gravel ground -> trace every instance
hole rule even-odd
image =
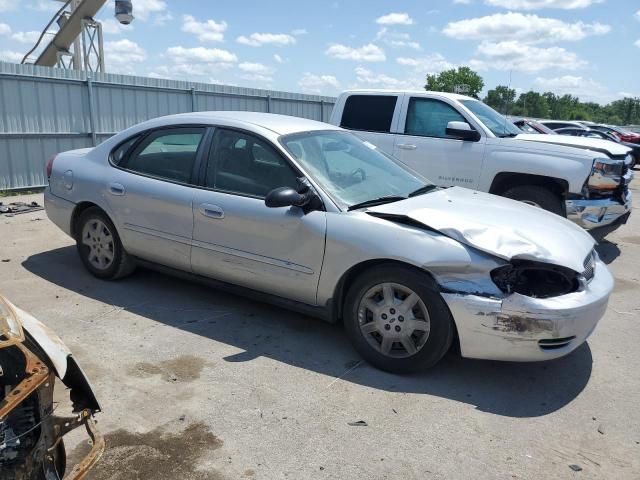
[[[0,218],[0,292],[53,328],[74,352],[93,383],[104,412],[98,416],[100,429],[106,436],[109,449],[89,478],[95,479],[410,479],[495,479],[532,478],[640,479],[640,324],[640,214],[636,211],[628,224],[607,238],[598,248],[617,280],[607,313],[588,342],[568,357],[547,363],[521,364],[466,360],[451,353],[433,370],[413,376],[391,376],[362,363],[339,327],[146,270],[119,282],[102,282],[90,276],[81,265],[72,242],[39,212]],[[78,458],[86,448],[75,434],[67,443],[71,459]],[[1,200],[42,200],[41,194]],[[640,183],[634,185],[636,199],[640,199]]]

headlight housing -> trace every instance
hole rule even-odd
[[[621,160],[615,160],[608,158],[596,158],[593,163],[592,170],[587,183],[589,189],[599,191],[609,191],[617,189],[621,184],[625,161]]]
[[[579,275],[574,271],[568,268],[539,262],[524,260],[513,260],[508,264],[497,268],[491,271],[491,279],[501,291],[508,294],[515,293],[534,298],[548,298],[567,294],[576,291],[580,288]]]
[[[10,344],[17,343],[24,341],[24,336],[22,327],[12,306],[0,295],[0,347],[6,346]]]

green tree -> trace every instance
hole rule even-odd
[[[478,99],[478,95],[484,86],[484,82],[481,76],[467,66],[444,71],[438,74],[427,74],[426,81],[425,90],[455,93],[456,86],[466,85],[468,89],[466,94]]]
[[[506,86],[500,85],[493,89],[488,91],[486,96],[483,101],[494,109],[503,114],[512,113],[512,104],[514,103],[516,96],[516,91]]]
[[[530,91],[520,95],[516,103],[516,104],[521,115],[536,118],[547,118],[550,114],[550,107],[546,97],[538,92]]]

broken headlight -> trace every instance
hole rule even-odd
[[[510,263],[492,270],[491,275],[492,280],[501,291],[508,294],[515,293],[535,298],[546,298],[558,296],[577,291],[580,286],[578,274],[569,268],[538,262],[523,260],[514,260]]]
[[[624,172],[624,160],[615,160],[608,158],[596,158],[593,163],[592,171],[588,180],[587,183],[589,190],[600,191],[609,191],[614,190],[620,186]]]

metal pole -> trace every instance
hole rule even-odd
[[[92,79],[90,73],[87,76],[88,99],[89,105],[89,110],[90,132],[93,146],[95,147],[97,144],[97,140],[95,124],[95,120],[93,100],[93,90]]]
[[[271,101],[271,95],[267,95],[266,97],[267,103],[267,113],[271,113],[272,108]]]
[[[196,111],[197,105],[196,92],[195,87],[192,86],[190,89],[191,99],[191,111],[194,112]]]
[[[325,104],[324,100],[321,100],[320,103],[321,110],[320,115],[320,121],[323,122],[324,122],[324,104]]]

